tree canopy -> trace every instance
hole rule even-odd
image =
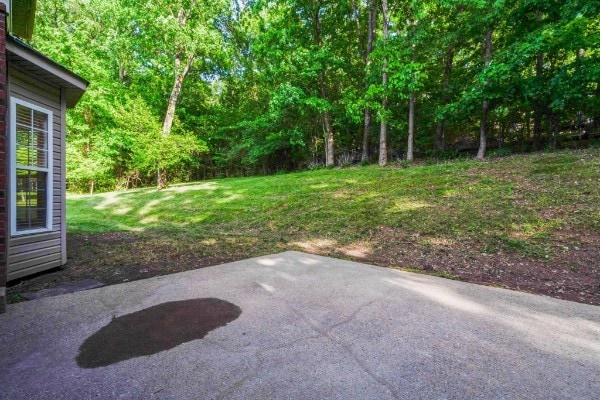
[[[105,190],[157,182],[159,187],[171,182],[222,176],[260,174],[345,163],[411,161],[416,157],[451,157],[463,152],[484,157],[490,151],[529,151],[597,140],[600,122],[600,3],[581,0],[438,0],[389,2],[385,0],[187,0],[167,1],[129,0],[50,0],[39,2],[33,46],[92,82],[87,93],[75,109],[68,111],[67,164],[69,189],[78,191]]]

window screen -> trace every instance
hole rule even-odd
[[[15,100],[14,111],[14,163],[14,170],[15,192],[13,196],[15,217],[15,231],[20,232],[49,228],[51,204],[50,190],[49,141],[51,114],[28,106]]]

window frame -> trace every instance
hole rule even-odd
[[[11,203],[11,236],[15,236],[47,232],[52,231],[53,213],[53,112],[48,109],[12,96],[10,98],[10,117],[9,121],[10,127],[10,185],[11,193],[10,197]],[[17,124],[16,123],[16,111],[17,105],[23,106],[35,111],[46,114],[48,119],[48,126],[46,142],[47,147],[46,151],[47,167],[45,168],[30,166],[20,166],[17,168],[16,137]],[[42,228],[38,228],[25,230],[17,230],[17,169],[33,171],[45,172],[47,181],[46,184],[46,226]]]

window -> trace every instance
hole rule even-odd
[[[11,97],[10,119],[11,149],[11,199],[12,203],[11,230],[12,234],[32,233],[51,229],[52,215],[52,112],[40,107]]]

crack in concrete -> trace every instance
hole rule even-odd
[[[314,321],[297,310],[286,302],[286,307],[296,315],[321,336],[342,347],[347,354],[353,359],[360,368],[376,382],[385,387],[395,399],[399,400],[402,398],[397,390],[388,382],[384,379],[377,376],[352,350],[349,345],[346,344],[332,334],[331,330],[347,323],[355,319],[359,312],[366,307],[374,303],[380,299],[376,299],[362,305],[353,313],[348,317],[342,321],[324,330],[320,327],[318,323]]]
[[[362,305],[353,312],[353,313],[343,320],[333,325],[327,329],[325,331],[330,332],[334,329],[341,326],[346,324],[354,320],[360,311],[374,303],[380,299],[375,299],[371,301]]]
[[[246,375],[242,377],[242,378],[235,382],[229,387],[217,395],[215,399],[225,399],[232,394],[242,387],[247,382],[253,379],[260,373],[262,368],[264,364],[264,359],[261,352],[257,351],[254,355],[258,360],[258,364],[255,368],[253,372]]]
[[[271,351],[283,349],[294,346],[294,345],[306,340],[316,339],[322,337],[319,335],[312,336],[304,337],[273,347],[271,347],[264,349],[258,350],[253,354],[258,360],[258,365],[255,367],[253,372],[244,376],[229,387],[216,396],[217,399],[225,399],[229,395],[241,388],[245,384],[258,376],[265,362],[264,353]],[[217,342],[207,341],[210,343],[235,354],[244,353],[244,350],[235,350],[229,349]]]
[[[353,353],[350,347],[337,338],[332,335],[331,331],[352,321],[365,308],[373,304],[381,298],[381,297],[363,304],[347,317],[324,330],[315,322],[285,302],[285,306],[308,325],[308,326],[319,334],[317,335],[299,338],[292,341],[277,346],[259,350],[254,353],[254,357],[258,358],[258,363],[253,372],[244,376],[216,396],[217,399],[224,399],[238,390],[248,382],[252,380],[258,376],[265,362],[264,353],[271,351],[279,350],[291,347],[303,341],[324,337],[343,348],[346,353],[350,355],[357,365],[369,376],[376,382],[385,387],[392,395],[396,399],[401,399],[400,395],[392,385],[384,379],[377,376],[357,355]],[[222,344],[205,338],[204,341],[210,343],[235,354],[245,353],[245,350],[228,348]]]

